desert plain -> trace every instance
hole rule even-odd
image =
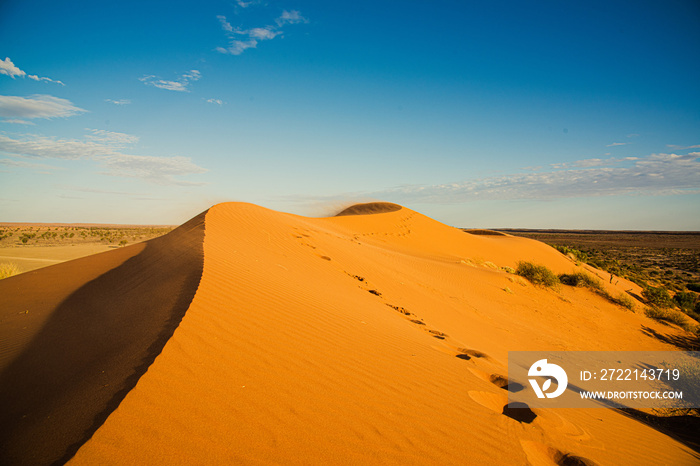
[[[165,235],[92,254],[71,260],[56,255],[56,262],[0,281],[0,464],[499,464],[699,464],[697,423],[686,419],[680,427],[653,414],[613,409],[508,409],[507,390],[508,380],[508,352],[517,350],[598,351],[677,350],[695,337],[685,329],[646,317],[640,285],[577,261],[541,242],[508,234],[470,233],[445,225],[405,207],[387,203],[358,204],[331,218],[307,218],[243,203],[218,204]],[[539,287],[513,272],[522,260],[543,265],[557,274],[587,273],[597,277],[608,296],[629,296],[632,310],[584,287]]]

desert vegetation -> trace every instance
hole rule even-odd
[[[0,263],[0,279],[4,279],[21,273],[17,265],[13,263]]]
[[[7,247],[46,246],[71,245],[100,244],[123,246],[133,243],[158,237],[172,230],[172,227],[162,226],[117,226],[43,225],[7,225],[0,225],[0,248]]]
[[[583,272],[576,272],[572,274],[563,274],[557,275],[545,266],[524,261],[518,263],[515,273],[525,278],[533,284],[555,289],[559,287],[560,284],[577,287],[584,287],[591,290],[613,303],[617,304],[630,310],[634,310],[634,305],[633,301],[629,296],[622,294],[615,296],[611,295],[602,285],[601,281],[597,278]]]
[[[577,263],[584,263],[609,273],[616,277],[622,277],[635,283],[643,289],[641,298],[646,305],[644,312],[648,316],[660,321],[673,323],[689,331],[700,329],[688,317],[700,322],[700,233],[662,232],[583,232],[561,231],[509,231],[509,233],[528,237],[546,242]],[[627,308],[633,308],[633,301],[629,296],[623,295],[617,297],[607,296],[598,279],[589,275],[579,274],[559,276],[561,283],[573,286],[584,286]]]

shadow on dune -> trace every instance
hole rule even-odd
[[[673,334],[663,334],[650,327],[642,326],[642,333],[665,343],[671,344],[681,350],[688,351],[696,351],[700,350],[700,334],[675,335]]]
[[[351,206],[343,210],[334,216],[364,215],[368,215],[398,211],[403,208],[399,205],[386,202],[370,202],[372,203],[356,204]]]
[[[7,366],[0,376],[0,464],[62,464],[70,459],[104,422],[148,369],[180,323],[198,287],[203,268],[204,212],[165,236],[132,247],[141,247],[141,251],[121,263],[126,252],[117,250],[44,269],[0,288],[4,294],[0,312],[10,320],[25,307],[46,312],[47,317],[36,335]],[[76,286],[68,276],[62,285],[60,277],[90,266],[101,267],[105,272],[80,286],[61,302],[50,301],[61,286]],[[13,334],[6,326],[0,335],[11,338]],[[104,266],[111,261],[121,266]]]
[[[700,460],[700,418],[690,415],[681,415],[665,417],[652,414],[630,408],[621,408],[617,410],[623,414],[663,433],[685,445],[694,451],[696,459]]]

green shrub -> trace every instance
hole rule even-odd
[[[574,248],[566,246],[555,245],[555,249],[564,254],[579,262],[589,263],[590,258],[586,253]]]
[[[685,292],[681,291],[674,295],[673,300],[680,309],[684,311],[693,310],[696,306],[698,295],[692,292]]]
[[[571,286],[581,287],[585,287],[590,288],[596,290],[602,290],[603,288],[599,280],[591,275],[583,272],[576,272],[572,274],[565,274],[559,275],[559,279],[563,284]]]
[[[20,273],[18,266],[13,263],[2,263],[0,266],[0,279],[7,278],[16,275]]]
[[[670,295],[666,289],[662,287],[656,287],[648,286],[642,293],[643,297],[646,299],[649,304],[655,307],[664,308],[671,308],[674,304],[672,299]]]
[[[546,266],[534,264],[530,262],[522,261],[517,263],[516,274],[525,278],[533,284],[548,287],[555,287],[559,285],[559,279],[556,274],[546,267]]]

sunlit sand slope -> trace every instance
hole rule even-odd
[[[165,236],[132,246],[95,255],[30,272],[0,281],[0,464],[48,464],[67,461],[102,423],[135,384],[167,342],[187,309],[199,283],[203,261],[204,213]]]
[[[272,211],[249,204],[231,203],[216,205],[206,213],[203,274],[183,319],[145,374],[72,460],[76,464],[587,464],[693,464],[698,459],[694,452],[662,433],[611,410],[534,410],[530,413],[505,409],[508,350],[612,350],[673,349],[642,333],[642,326],[669,333],[640,314],[629,312],[584,289],[564,287],[559,291],[537,288],[500,268],[525,260],[542,263],[559,273],[573,272],[575,264],[545,244],[510,236],[471,235],[399,206],[356,208],[346,216],[312,219]],[[629,283],[608,284],[613,292],[640,291]],[[123,290],[131,291],[140,283],[128,283]],[[82,374],[74,374],[74,384],[81,383]]]

